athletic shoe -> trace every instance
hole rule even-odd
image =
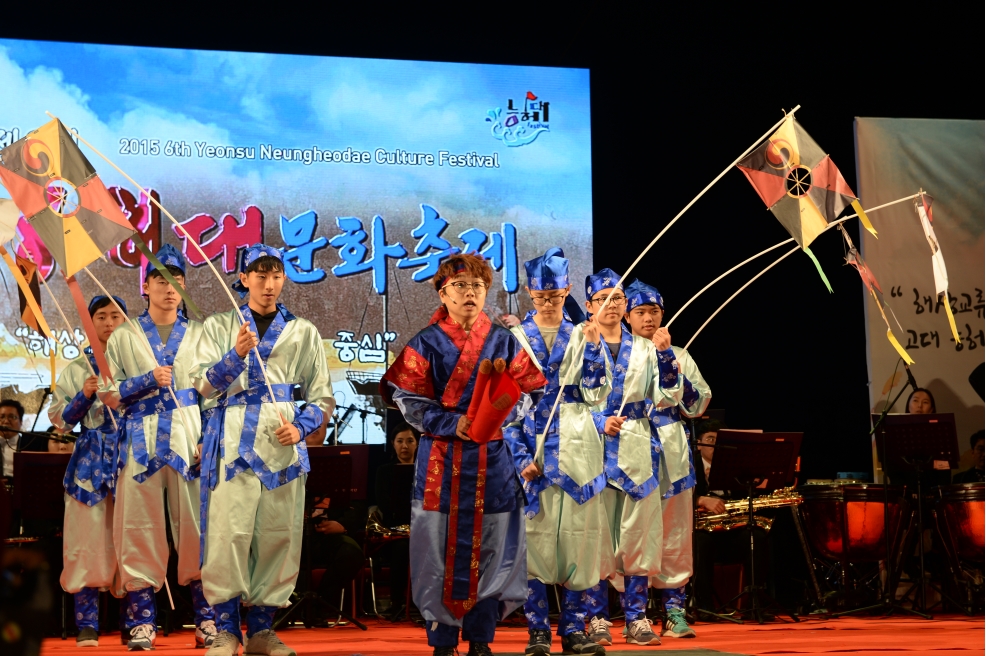
[[[675,609],[668,610],[666,619],[662,626],[661,636],[668,636],[674,638],[695,638],[697,634],[688,624],[683,610]]]
[[[231,633],[224,631],[214,636],[214,638],[205,656],[237,656],[239,652],[240,643],[238,638]]]
[[[470,647],[467,656],[495,656],[491,650],[488,643],[474,642],[470,642]]]
[[[562,640],[563,654],[588,654],[605,655],[605,647],[589,639],[585,632],[578,631],[562,636]]]
[[[551,634],[550,630],[533,629],[529,631],[530,636],[528,645],[525,650],[525,656],[550,656],[551,638]]]
[[[76,640],[76,647],[98,647],[98,634],[92,627],[85,627],[78,633]]]
[[[263,656],[297,656],[296,651],[285,645],[277,636],[273,630],[267,629],[258,632],[249,638],[244,651],[244,655]]]
[[[629,623],[626,638],[626,642],[630,644],[645,645],[657,645],[661,644],[660,637],[655,634],[651,628],[652,621],[646,618],[642,618]]]
[[[612,645],[612,637],[609,628],[614,624],[600,615],[590,619],[589,625],[590,625],[589,639],[596,644],[608,646]]]
[[[207,648],[211,647],[218,633],[214,620],[205,620],[200,626],[196,628],[195,634],[196,648],[201,647]]]
[[[130,630],[130,639],[127,644],[128,651],[136,651],[153,650],[156,639],[156,631],[154,626],[150,624],[141,624]]]
[[[433,656],[458,656],[457,648],[451,647],[445,646],[447,647],[434,647],[433,652]]]

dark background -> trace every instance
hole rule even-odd
[[[411,2],[398,10],[383,4],[292,3],[228,4],[221,10],[202,2],[190,8],[144,1],[127,5],[16,5],[3,8],[0,37],[229,50],[578,67],[591,69],[595,265],[622,271],[682,207],[788,109],[800,103],[799,121],[835,162],[852,188],[856,188],[853,134],[854,116],[984,119],[983,11],[925,5],[911,11],[889,3],[881,13],[828,4],[691,3],[688,11],[667,3],[634,10],[607,4],[551,6],[539,3],[476,3],[438,13]],[[837,471],[871,471],[863,292],[857,273],[843,264],[843,245],[834,231],[812,244],[836,292],[828,294],[806,255],[796,253],[761,278],[712,321],[690,349],[714,391],[713,408],[725,408],[730,427],[804,432],[803,467],[806,476],[832,478]],[[708,281],[743,259],[788,237],[738,170],[731,171],[667,233],[633,272],[662,291],[669,316]],[[692,305],[671,328],[675,344],[684,345],[702,322],[739,286],[787,249],[779,250],[739,270]],[[846,224],[858,244],[858,225]]]

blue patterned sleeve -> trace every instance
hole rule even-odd
[[[73,426],[79,423],[85,416],[91,407],[95,399],[95,393],[92,398],[88,397],[80,390],[65,408],[62,413],[62,420],[69,426]]]
[[[677,387],[680,383],[679,378],[679,368],[676,356],[672,348],[657,351],[657,355],[660,377],[660,389],[667,390]]]
[[[292,423],[300,433],[302,440],[309,435],[320,428],[324,419],[324,415],[319,407],[312,403],[308,403],[300,413],[296,414]]]
[[[592,419],[597,431],[600,435],[604,434],[606,420],[609,416],[602,412],[592,411]]]
[[[152,370],[142,375],[130,378],[120,383],[120,401],[125,404],[130,404],[152,391],[157,390],[158,386]]]
[[[510,451],[518,474],[523,471],[526,467],[533,463],[533,453],[526,441],[527,436],[524,431],[524,424],[519,425],[511,425],[503,429],[503,437]]]
[[[233,348],[223,356],[224,357],[206,371],[206,378],[216,391],[220,394],[226,390],[246,368],[246,359],[239,356]]]
[[[401,411],[406,421],[424,434],[450,438],[457,438],[456,429],[459,419],[462,415],[458,413],[444,411],[437,402],[429,398],[406,391],[387,381],[388,385],[393,389],[393,401]]]

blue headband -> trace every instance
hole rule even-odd
[[[183,277],[186,272],[185,257],[174,247],[169,244],[164,244],[155,254],[159,261],[166,267],[177,267],[181,272]],[[156,270],[156,266],[149,261],[144,272],[144,280],[146,281],[148,276],[152,271]]]
[[[240,269],[240,273],[246,273],[249,266],[262,257],[272,257],[283,263],[283,255],[281,250],[261,243],[257,243],[249,247],[245,252],[241,260]],[[237,279],[231,286],[242,298],[248,295],[248,289]]]
[[[452,276],[446,276],[440,281],[439,288],[440,289],[446,285],[450,279],[467,271],[467,267],[465,262],[461,260],[454,262],[453,266],[454,272]]]
[[[93,307],[101,301],[107,299],[107,296],[103,295],[98,295],[93,297],[88,306],[88,311],[91,317],[94,313]],[[113,298],[123,311],[126,314],[128,314],[127,306],[124,300],[118,296],[113,295]]]
[[[641,305],[657,305],[663,312],[664,308],[663,298],[655,287],[646,284],[638,280],[634,280],[631,284],[626,287],[625,292],[627,299],[627,305],[626,309],[628,312]]]
[[[601,290],[612,288],[623,289],[619,284],[620,276],[611,269],[607,268],[603,268],[599,272],[587,276],[585,285],[586,289],[586,300],[591,300],[593,296]]]
[[[525,262],[525,267],[528,278],[528,286],[530,290],[546,290],[565,289],[569,284],[569,260],[565,258],[561,248],[554,247],[547,250],[544,255]]]

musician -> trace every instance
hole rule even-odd
[[[749,559],[749,536],[747,527],[725,531],[711,532],[696,530],[693,537],[694,551],[694,594],[697,607],[704,610],[712,611],[716,608],[713,595],[714,585],[714,567],[716,563],[727,564],[743,564],[748,567]],[[744,498],[742,493],[728,493],[721,490],[709,490],[708,479],[715,453],[716,436],[719,430],[727,428],[724,423],[711,419],[696,422],[697,446],[702,463],[696,463],[696,485],[694,491],[696,512],[719,514],[725,512],[724,501]],[[755,565],[758,585],[768,581],[770,562],[770,550],[767,532],[754,526]],[[749,571],[744,573],[744,582],[749,582]]]
[[[930,390],[923,388],[917,388],[909,394],[906,404],[906,410],[908,414],[934,414],[937,412],[934,398]]]
[[[470,643],[469,656],[489,656],[496,622],[523,604],[527,596],[523,497],[509,449],[498,434],[486,444],[476,444],[469,435],[471,421],[466,417],[481,360],[503,358],[522,393],[519,406],[507,419],[509,423],[529,400],[529,394],[548,382],[508,329],[494,325],[483,310],[493,273],[485,259],[475,254],[456,254],[443,261],[434,278],[434,286],[442,305],[432,318],[430,324],[411,339],[382,379],[381,391],[400,408],[406,421],[422,431],[412,508],[410,545],[414,601],[425,619],[428,641],[436,656],[450,656],[456,652],[460,634]]]
[[[389,462],[380,465],[376,471],[375,484],[375,499],[381,514],[381,524],[386,528],[392,528],[407,521],[411,498],[411,488],[406,491],[407,507],[398,520],[397,510],[391,506],[395,495],[393,471],[398,467],[413,467],[415,461],[420,434],[415,428],[406,423],[401,423],[391,433],[388,439]],[[376,554],[388,561],[390,566],[391,619],[396,621],[405,607],[409,568],[409,543],[407,539],[393,541],[383,546]]]
[[[63,484],[65,488],[63,566],[60,582],[63,590],[73,595],[78,647],[98,647],[98,590],[109,590],[119,596],[114,586],[117,570],[117,561],[113,543],[113,491],[116,481],[118,427],[123,421],[122,417],[103,404],[96,395],[99,386],[98,367],[91,347],[86,347],[83,356],[72,361],[59,375],[48,411],[49,419],[58,432],[67,433],[81,423],[81,434],[75,442]],[[88,310],[103,350],[115,329],[125,321],[126,305],[122,298],[115,297],[116,305],[108,297],[100,295],[90,301]]]
[[[924,388],[917,388],[909,394],[906,404],[906,414],[933,414],[937,413],[936,403],[931,391]],[[920,478],[922,487],[925,492],[931,491],[932,487],[951,484],[951,470],[939,470],[929,469],[921,472]],[[912,487],[913,493],[917,492],[918,474],[914,471],[889,473],[887,476],[894,485],[906,485]]]
[[[48,442],[35,436],[20,433],[23,424],[24,408],[19,401],[12,399],[0,400],[0,447],[2,447],[2,477],[12,484],[14,472],[14,453],[20,451],[44,452],[48,450]]]
[[[981,483],[986,482],[986,450],[984,442],[984,431],[980,430],[972,434],[970,441],[974,453],[975,459],[973,466],[969,469],[954,476],[952,481],[954,484],[971,483]]]

